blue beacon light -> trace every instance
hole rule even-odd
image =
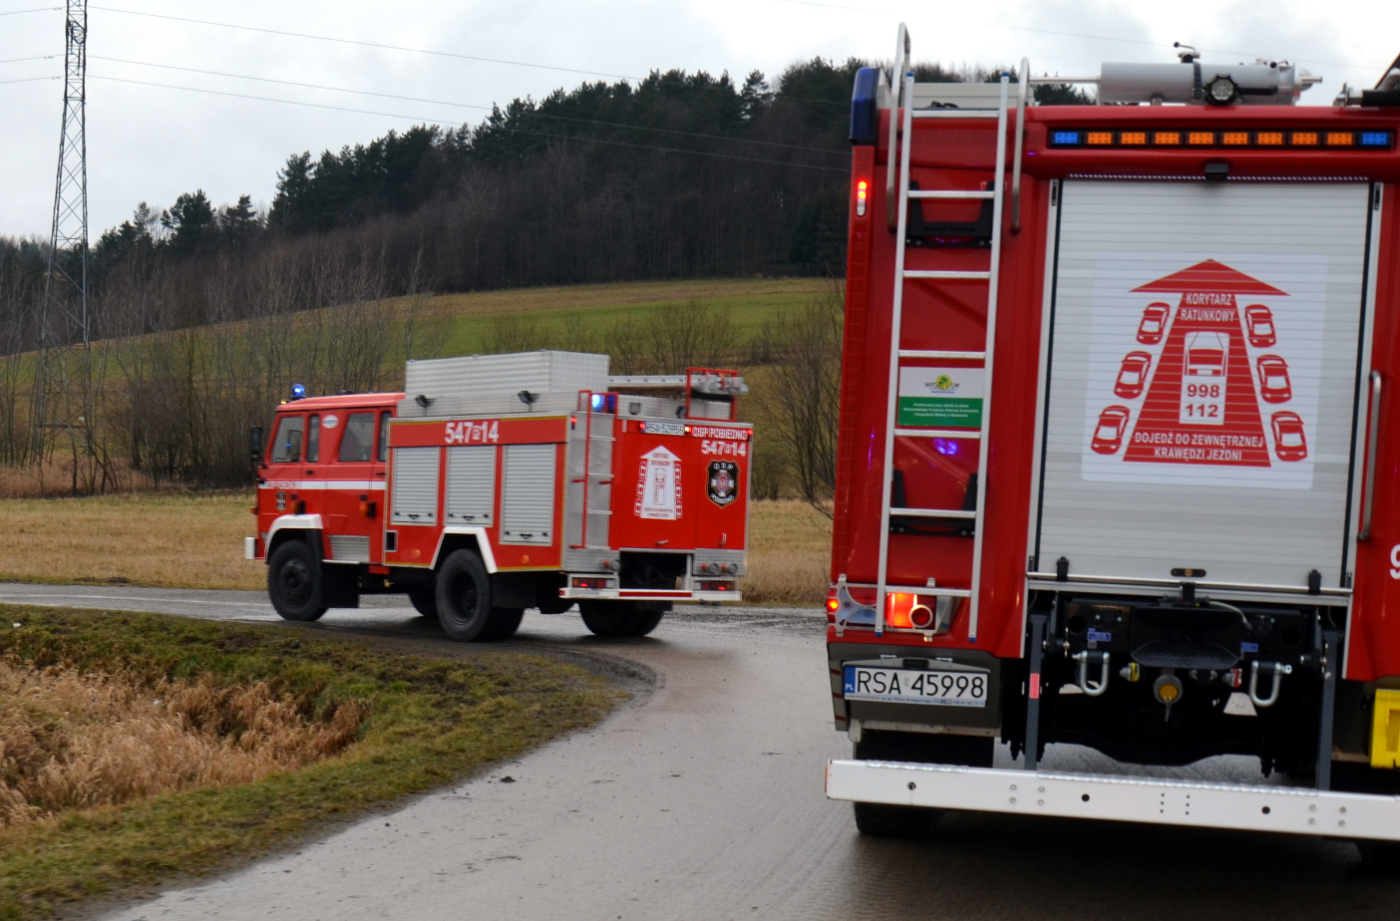
[[[292,385],[291,391],[292,399],[295,400],[300,400],[306,398],[306,389],[305,385],[298,383]]]

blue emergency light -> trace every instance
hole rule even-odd
[[[306,396],[306,389],[304,384],[296,383],[291,386],[291,399],[294,401],[304,399]]]

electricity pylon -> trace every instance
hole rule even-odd
[[[76,492],[79,452],[89,439],[75,430],[75,425],[86,429],[91,416],[88,381],[90,329],[87,270],[89,245],[85,122],[86,82],[87,0],[67,0],[65,27],[65,65],[63,115],[57,171],[48,268],[38,322],[35,384],[32,397],[32,437],[36,458],[42,465],[55,434],[65,429],[74,451],[73,478]],[[74,369],[68,350],[80,342],[83,350]]]

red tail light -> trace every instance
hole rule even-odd
[[[916,594],[892,592],[887,594],[885,621],[887,626],[899,628],[913,628],[913,623],[911,613],[917,602]]]

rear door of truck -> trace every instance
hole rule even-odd
[[[1115,580],[1201,581],[1297,591],[1320,579],[1321,590],[1346,590],[1351,584],[1364,400],[1374,265],[1369,253],[1376,193],[1368,182],[1236,182],[1070,179],[1062,182],[1051,215],[1051,261],[1042,349],[1038,461],[1030,529],[1032,572],[1054,573],[1058,562],[1071,576]]]

